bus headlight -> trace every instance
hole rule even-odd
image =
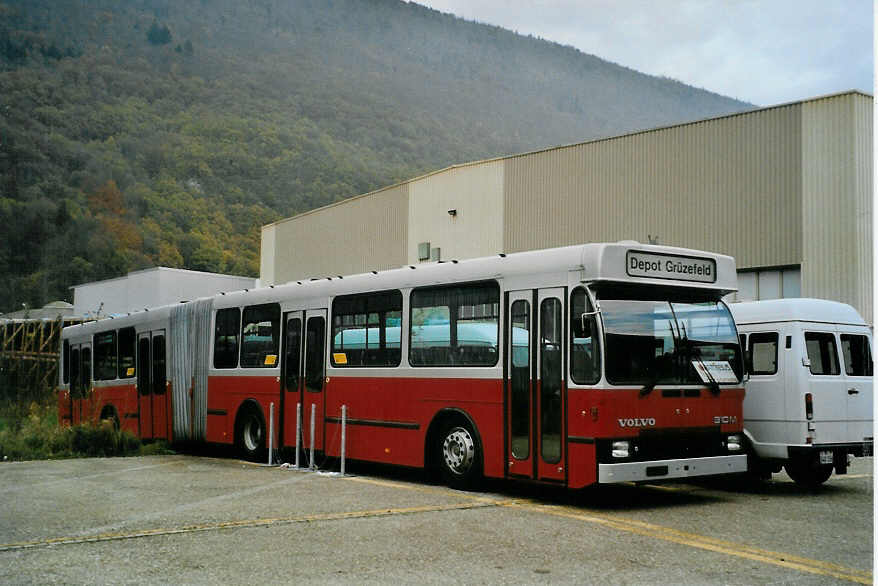
[[[732,434],[727,437],[727,448],[729,452],[741,451],[743,442],[742,441],[742,436],[739,434]]]
[[[629,441],[625,440],[623,441],[614,441],[612,444],[612,450],[611,454],[613,458],[629,458],[630,446]]]

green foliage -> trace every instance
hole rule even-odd
[[[95,456],[113,456],[138,455],[141,450],[140,440],[130,432],[117,430],[113,422],[107,419],[98,423],[63,427],[58,424],[57,406],[51,405],[41,405],[35,402],[30,405],[27,415],[21,419],[7,416],[4,420],[5,424],[0,430],[0,460],[27,460]],[[163,453],[166,447],[158,446],[149,450],[150,453]]]
[[[169,28],[165,25],[159,25],[157,21],[153,21],[152,25],[147,33],[147,38],[150,43],[154,45],[164,45],[171,42],[172,36]]]
[[[445,15],[418,5],[391,0],[215,0],[211,2],[4,0],[0,5],[0,227],[0,312],[68,298],[70,285],[122,275],[129,270],[161,265],[256,276],[261,225],[456,163],[498,156],[741,110],[748,105],[664,79],[650,77],[558,45]]]

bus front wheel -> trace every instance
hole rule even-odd
[[[438,453],[437,458],[444,481],[453,488],[460,489],[468,489],[474,487],[481,477],[481,451],[476,435],[468,423],[458,422],[452,422],[444,428],[443,432],[439,435],[436,448]]]

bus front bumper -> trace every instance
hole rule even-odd
[[[598,464],[598,483],[633,482],[695,477],[747,472],[747,455],[737,455],[649,461],[641,462],[629,462],[614,464]]]

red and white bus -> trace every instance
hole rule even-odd
[[[347,409],[347,458],[440,470],[449,485],[467,487],[481,477],[530,479],[578,488],[597,483],[654,480],[743,472],[747,466],[742,444],[743,361],[734,322],[721,298],[736,289],[736,269],[732,257],[687,249],[624,242],[584,245],[418,265],[351,276],[314,279],[226,294],[64,329],[60,403],[62,417],[73,422],[107,416],[144,438],[235,444],[247,458],[262,458],[266,449],[270,403],[275,405],[274,446],[313,449],[327,456],[339,456],[342,406]],[[301,405],[302,427],[297,440],[296,406]]]

